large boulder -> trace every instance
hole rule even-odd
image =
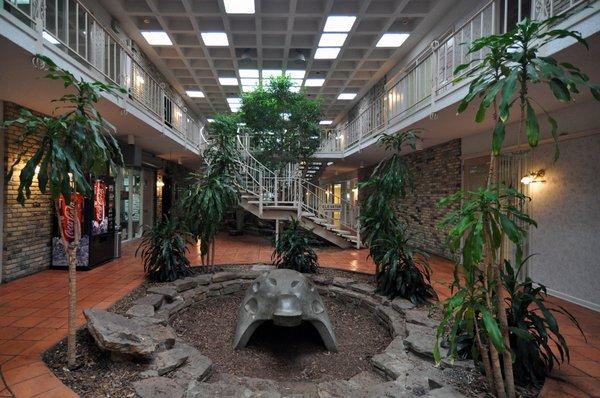
[[[155,325],[151,327],[146,327],[132,319],[107,311],[94,309],[86,309],[84,314],[88,322],[87,326],[90,333],[94,338],[97,344],[101,349],[122,354],[146,357],[151,355],[161,346],[165,346],[172,345],[174,338],[173,334],[166,328],[160,325]]]

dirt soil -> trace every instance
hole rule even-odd
[[[272,379],[278,381],[325,381],[348,378],[364,370],[373,370],[369,360],[374,355],[384,350],[392,339],[387,330],[372,313],[365,309],[347,305],[328,297],[323,298],[337,337],[339,352],[333,353],[326,350],[317,331],[312,325],[303,323],[300,327],[291,328],[279,327],[267,322],[257,329],[246,348],[239,350],[233,349],[233,343],[238,309],[243,297],[243,292],[234,295],[210,298],[191,306],[172,319],[171,324],[180,337],[212,360],[215,365],[214,379],[223,374]]]

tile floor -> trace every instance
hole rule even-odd
[[[66,335],[67,309],[67,287],[65,271],[47,270],[0,286],[0,397],[75,397],[76,395],[56,378],[40,359],[40,354]],[[572,327],[565,322],[562,328],[572,349],[570,364],[564,366],[546,384],[541,396],[548,397],[585,397],[600,396],[600,314],[557,299],[552,300],[565,306],[579,319],[587,337],[587,341]],[[135,245],[129,244],[124,246],[121,258],[87,272],[78,272],[78,325],[84,325],[84,319],[81,311],[85,308],[106,308],[143,282],[143,269],[139,260],[134,257]],[[215,263],[239,263],[269,262],[272,249],[268,240],[249,236],[231,237],[223,235],[216,246]],[[318,249],[319,258],[321,266],[345,269],[365,273],[374,273],[374,264],[367,258],[368,250],[342,250],[334,248]],[[433,284],[442,299],[448,297],[453,265],[445,259],[432,257],[430,261],[433,273]],[[198,251],[193,247],[190,256],[192,264],[199,264]]]

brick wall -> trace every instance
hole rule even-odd
[[[17,194],[19,171],[32,153],[28,152],[22,157],[23,161],[16,169],[10,181],[6,182],[3,207],[4,215],[4,238],[2,280],[7,281],[48,268],[51,261],[51,239],[53,220],[52,204],[49,195],[42,195],[37,188],[37,184],[34,180],[31,196],[24,207],[17,203]],[[5,147],[4,156],[5,167],[8,169],[13,163],[21,149],[18,142],[21,132],[21,128],[17,126],[11,126],[2,133]],[[20,107],[14,103],[4,102],[4,120],[12,120],[18,117]],[[27,143],[27,147],[37,142],[37,138],[30,138]]]
[[[414,245],[426,251],[446,257],[452,257],[445,244],[446,232],[438,229],[435,224],[448,212],[448,208],[437,208],[436,203],[440,199],[461,189],[461,145],[459,139],[442,144],[409,154],[405,157],[408,162],[413,177],[414,189],[398,207],[399,212],[407,221]]]

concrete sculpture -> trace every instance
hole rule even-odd
[[[270,321],[279,326],[292,327],[300,325],[302,321],[310,322],[320,334],[326,348],[330,351],[337,351],[337,343],[333,329],[322,299],[319,294],[313,282],[297,271],[286,269],[275,269],[264,273],[253,281],[246,294],[240,306],[234,344],[236,349],[245,347],[255,330],[265,321]]]

